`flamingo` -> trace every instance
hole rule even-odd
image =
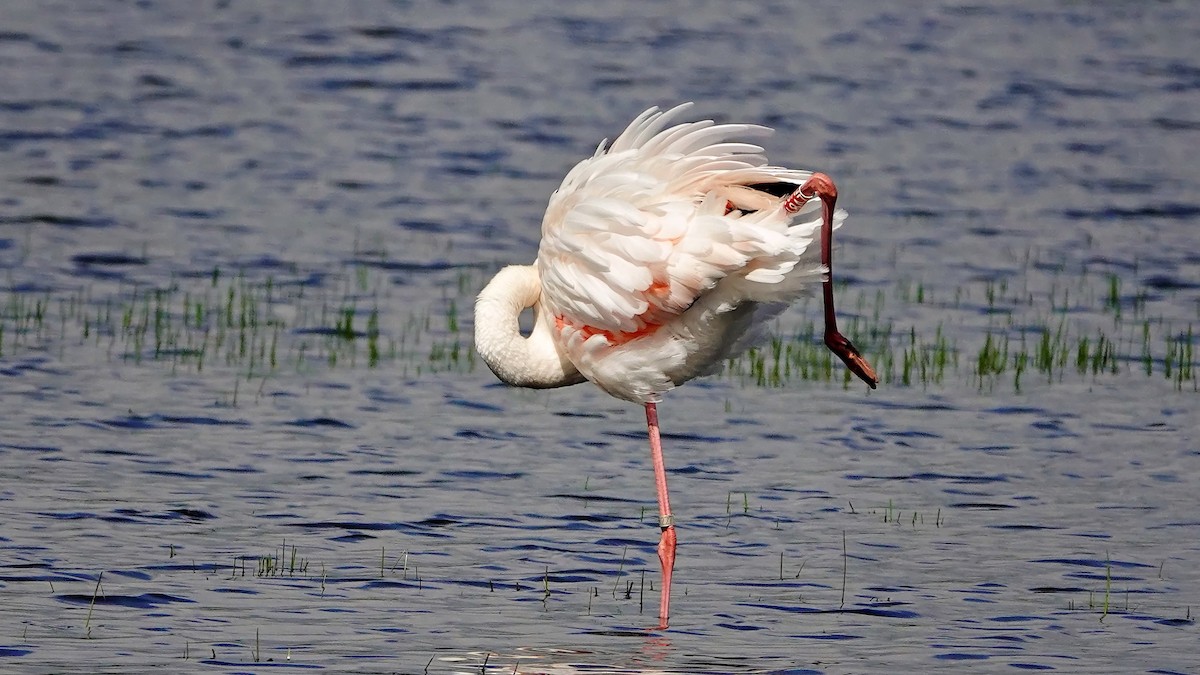
[[[658,630],[669,627],[670,592],[677,540],[667,487],[657,408],[665,392],[696,377],[716,371],[726,358],[751,345],[760,326],[818,283],[822,283],[826,346],[873,389],[877,375],[851,342],[837,331],[832,288],[831,235],[846,217],[836,206],[837,187],[826,174],[769,165],[760,146],[734,139],[771,134],[771,128],[746,124],[720,124],[707,120],[670,124],[692,105],[687,102],[664,112],[653,106],[641,114],[609,145],[602,141],[593,155],[574,166],[548,201],[536,262],[503,267],[480,292],[475,305],[475,344],[479,355],[501,381],[520,388],[553,388],[589,381],[616,398],[644,405],[659,508],[661,585]],[[525,336],[519,328],[519,314],[531,307],[535,313],[531,331]],[[820,236],[819,254],[811,243]]]

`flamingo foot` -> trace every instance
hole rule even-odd
[[[836,186],[831,178],[823,173],[815,173],[783,201],[783,208],[789,214],[798,212],[801,207],[813,198],[821,198],[823,219],[821,237],[822,248],[821,252],[822,264],[828,269],[822,285],[826,327],[824,337],[825,344],[853,373],[874,389],[878,382],[877,374],[851,341],[837,330],[833,290],[832,236],[834,211],[838,194]]]
[[[662,573],[661,595],[658,630],[666,630],[669,626],[669,611],[671,584],[677,541],[674,524],[663,528],[657,551],[660,562]]]
[[[860,353],[850,340],[835,329],[827,330],[824,337],[825,345],[846,365],[848,369],[869,385],[872,390],[877,387],[878,379],[877,375],[870,364]]]

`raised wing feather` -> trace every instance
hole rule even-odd
[[[768,166],[761,147],[734,139],[769,134],[765,127],[704,121],[667,126],[690,103],[662,113],[653,107],[638,117],[607,149],[602,143],[594,156],[574,166],[550,200],[543,223],[538,262],[544,302],[558,323],[579,329],[584,337],[619,342],[651,331],[687,310],[703,294],[731,275],[746,286],[780,284],[799,261],[820,221],[808,208],[808,216],[789,217],[778,206],[778,199],[742,186],[773,182],[802,183],[811,173]],[[798,226],[792,220],[811,221]]]

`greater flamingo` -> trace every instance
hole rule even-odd
[[[591,381],[612,396],[644,405],[659,505],[661,584],[659,630],[668,628],[671,584],[677,539],[668,494],[656,406],[666,391],[719,368],[725,358],[750,345],[761,321],[775,315],[818,282],[823,284],[825,345],[873,389],[878,377],[850,341],[837,331],[832,286],[831,236],[846,215],[835,207],[837,189],[828,175],[768,165],[761,147],[732,139],[770,133],[769,128],[743,124],[716,124],[710,120],[668,125],[692,104],[683,104],[665,112],[653,107],[638,116],[608,148],[602,141],[593,156],[575,165],[551,197],[542,224],[542,239],[535,264],[503,267],[478,295],[475,310],[475,340],[478,353],[500,380],[516,387],[549,388]],[[535,318],[528,336],[520,332],[518,315],[532,306]],[[819,254],[811,243],[820,236]]]

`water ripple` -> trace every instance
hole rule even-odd
[[[64,603],[88,606],[93,604],[98,605],[127,607],[138,609],[152,609],[164,605],[179,603],[192,603],[196,601],[186,598],[160,593],[147,593],[138,595],[104,594],[91,595],[87,594],[61,594],[54,596],[56,600]]]
[[[297,419],[287,422],[288,425],[306,428],[316,428],[320,427],[333,428],[352,429],[355,427],[347,422],[337,419],[329,417],[316,417],[312,418],[307,418]]]
[[[752,607],[801,614],[861,615],[884,618],[905,619],[914,619],[921,616],[913,610],[891,609],[906,603],[882,603],[870,606],[862,606],[833,609],[824,609],[811,607],[783,605],[760,603],[738,603],[739,606]]]

